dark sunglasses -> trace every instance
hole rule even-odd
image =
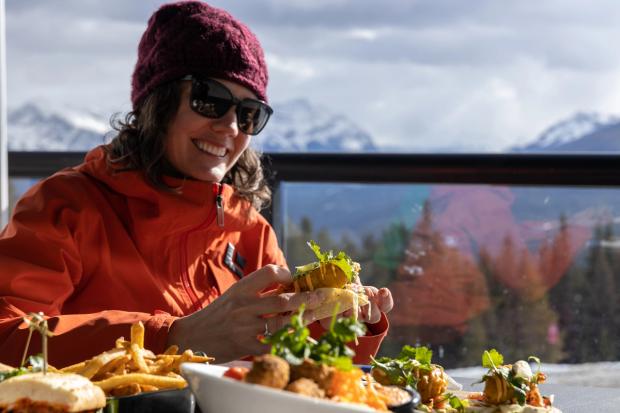
[[[242,132],[249,135],[256,135],[262,131],[273,112],[272,108],[264,102],[254,99],[247,98],[241,99],[236,98],[226,86],[215,80],[206,78],[200,79],[190,75],[183,78],[182,80],[192,80],[192,85],[190,96],[190,106],[194,112],[207,118],[215,119],[223,117],[230,109],[232,106],[236,106],[237,125]]]

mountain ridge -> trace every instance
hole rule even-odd
[[[297,99],[274,105],[275,113],[265,131],[252,139],[252,146],[264,152],[334,152],[357,153],[396,152],[394,148],[378,146],[371,135],[346,116],[315,105],[304,99]],[[113,132],[109,118],[96,112],[37,102],[27,102],[8,113],[8,138],[9,151],[60,151],[65,150],[86,151],[105,142]],[[508,148],[507,152],[522,153],[579,152],[620,152],[620,117],[592,112],[577,112],[572,115],[553,124],[544,130],[533,140],[527,144]],[[444,147],[440,152],[464,153],[464,148],[457,148],[452,151]]]
[[[573,115],[555,123],[546,129],[533,141],[523,146],[512,147],[511,152],[525,153],[578,152],[616,152],[620,150],[620,117],[612,115],[606,115],[595,112],[578,112]]]
[[[344,116],[319,108],[304,100],[295,100],[275,105],[275,113],[265,131],[252,139],[252,146],[264,152],[297,152],[302,151],[325,152],[377,152],[378,148],[369,134]],[[66,107],[46,106],[32,102],[28,102],[8,112],[8,148],[13,151],[61,151],[65,150],[86,151],[105,142],[113,132],[109,120],[100,114],[81,111]]]

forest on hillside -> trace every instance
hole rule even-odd
[[[389,334],[381,349],[382,355],[395,355],[404,344],[431,346],[437,361],[449,368],[479,365],[481,351],[496,347],[510,360],[536,355],[546,362],[579,363],[597,361],[620,360],[620,315],[616,312],[620,297],[620,250],[612,247],[615,236],[612,222],[600,222],[593,230],[591,239],[578,250],[571,246],[571,231],[563,215],[559,215],[557,229],[551,237],[536,244],[522,247],[507,235],[493,255],[483,246],[472,252],[464,252],[451,244],[442,233],[434,228],[431,204],[426,201],[421,217],[412,229],[396,222],[381,234],[366,234],[359,240],[344,235],[337,239],[324,228],[314,228],[311,221],[305,218],[296,226],[297,230],[286,239],[287,257],[291,267],[314,260],[306,241],[313,239],[324,249],[343,250],[362,265],[361,277],[364,284],[389,287],[394,295],[395,307],[389,317],[391,325]]]

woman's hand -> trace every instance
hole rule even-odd
[[[358,319],[369,324],[375,324],[381,320],[381,313],[389,313],[393,307],[393,299],[390,290],[386,288],[379,288],[372,286],[363,286],[364,290],[368,298],[369,304],[359,307]],[[328,330],[332,317],[320,320],[321,325]],[[342,317],[349,317],[353,315],[353,308],[342,313]],[[357,278],[356,283],[361,284],[359,278]]]
[[[214,357],[219,364],[253,354],[261,354],[269,351],[269,347],[259,342],[257,337],[266,333],[273,333],[289,322],[291,312],[297,310],[303,302],[306,307],[303,318],[308,322],[314,321],[312,309],[316,308],[322,301],[320,292],[310,292],[277,294],[277,292],[261,293],[266,289],[278,284],[288,285],[293,281],[288,269],[274,265],[268,265],[241,279],[223,294],[203,309],[185,317],[180,318],[171,325],[167,344],[176,344],[182,349],[191,349],[195,351],[203,351],[208,355]]]
[[[369,300],[369,304],[361,307],[359,316],[361,320],[371,324],[379,322],[381,318],[381,313],[389,313],[393,307],[393,299],[390,290],[386,288],[379,288],[372,286],[364,286],[366,294]]]

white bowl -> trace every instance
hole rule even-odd
[[[186,379],[203,413],[241,413],[258,412],[281,413],[305,413],[326,412],[330,413],[357,412],[375,412],[371,408],[360,405],[333,402],[309,397],[267,387],[239,381],[226,377],[222,377],[228,366],[202,364],[196,363],[182,363],[181,368],[181,373]]]

